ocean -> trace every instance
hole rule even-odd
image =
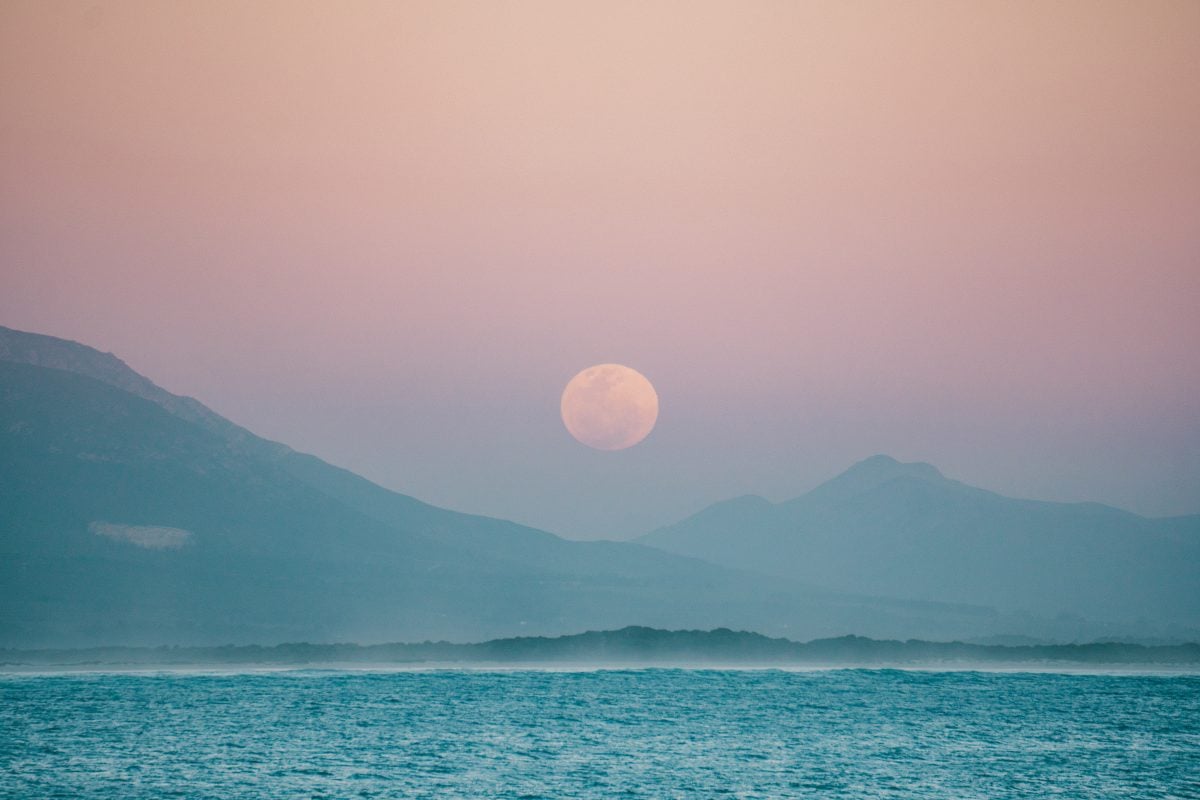
[[[0,798],[691,798],[1148,798],[1200,798],[1200,675],[864,670],[793,671],[641,669],[578,671],[290,671],[34,674],[0,674]]]

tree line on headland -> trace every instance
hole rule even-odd
[[[0,650],[0,665],[7,668],[36,667],[90,668],[249,665],[275,666],[364,665],[548,665],[552,664],[683,665],[869,666],[966,665],[1085,665],[1176,666],[1200,664],[1200,644],[1148,645],[1118,642],[1007,645],[948,642],[877,640],[855,635],[801,642],[730,629],[673,631],[631,626],[620,629],[554,637],[514,637],[475,643],[428,642],[363,645],[348,643],[323,644],[233,645],[210,647],[104,647],[80,649]]]

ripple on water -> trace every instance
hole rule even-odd
[[[1194,796],[1200,783],[1200,676],[1058,675],[844,670],[826,672],[645,670],[581,672],[499,672],[301,673],[7,676],[0,680],[0,797],[143,798],[345,797],[646,798],[698,797],[981,798],[1154,798]]]

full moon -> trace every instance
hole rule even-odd
[[[565,428],[581,443],[600,450],[621,450],[632,446],[643,440],[654,427],[658,414],[658,396],[650,381],[636,370],[619,364],[600,364],[581,371],[568,382],[561,397],[561,413]]]

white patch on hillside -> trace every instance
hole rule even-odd
[[[192,532],[182,529],[157,526],[137,526],[95,521],[87,526],[91,533],[119,541],[124,541],[139,547],[155,550],[176,550],[181,548],[192,538]]]

